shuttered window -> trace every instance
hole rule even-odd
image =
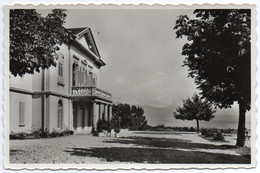
[[[57,122],[57,126],[58,128],[62,128],[63,122],[63,105],[61,99],[58,103],[58,109]]]
[[[25,102],[19,102],[19,126],[24,126],[25,124]]]
[[[92,84],[93,82],[93,86],[97,86],[97,77],[94,75],[92,80],[93,80]]]
[[[59,62],[58,71],[58,75],[61,77],[63,77],[63,64]]]
[[[84,85],[87,86],[88,84],[88,71],[86,69],[85,73],[85,77],[84,75],[85,81]]]
[[[89,84],[88,82],[89,86],[93,86],[93,79],[92,81],[93,77],[93,73],[91,71],[89,74]]]

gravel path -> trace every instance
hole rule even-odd
[[[18,140],[10,140],[10,163],[74,163],[79,164],[86,163],[90,164],[95,163],[108,163],[107,161],[106,159],[97,157],[90,157],[85,155],[75,154],[75,151],[84,149],[84,151],[89,152],[90,149],[95,148],[111,148],[120,147],[124,148],[128,147],[141,148],[147,148],[147,146],[138,145],[127,143],[128,144],[112,142],[116,138],[95,137],[88,134],[74,134],[76,135],[54,138],[40,139]],[[144,137],[167,138],[183,140],[189,140],[195,143],[211,144],[218,145],[224,145],[221,143],[213,143],[207,140],[202,138],[194,133],[170,133],[168,134],[164,132],[130,132],[124,134],[124,137],[128,137],[135,136]],[[240,155],[233,150],[209,149],[204,149],[200,148],[195,151],[200,151],[212,153],[219,153],[235,155]],[[195,149],[180,149],[178,150],[193,151]],[[117,161],[109,162],[110,163],[117,163]],[[231,144],[229,142],[224,144]]]

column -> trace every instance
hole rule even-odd
[[[87,105],[84,105],[84,110],[85,108],[84,115],[84,127],[85,131],[88,125],[88,119],[89,113],[89,109]]]
[[[108,120],[107,111],[107,106],[108,105],[104,104],[104,119],[107,120]]]
[[[100,104],[98,104],[99,113],[98,114],[98,120],[101,119],[102,119],[102,105]]]
[[[110,105],[109,108],[109,117],[111,121],[111,119],[113,114],[112,113],[112,105]]]
[[[82,112],[81,105],[78,104],[77,107],[77,129],[81,129],[79,128],[82,127]]]
[[[73,106],[72,101],[73,100],[69,99],[69,108],[68,123],[68,128],[69,130],[73,130]]]
[[[93,102],[92,107],[92,111],[93,109],[92,114],[92,118],[93,120],[92,125],[96,130],[96,124],[98,120],[99,116],[98,118],[99,114],[99,105],[95,102]]]

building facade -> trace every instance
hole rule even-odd
[[[106,65],[100,56],[90,28],[74,28],[69,30],[76,38],[68,42],[70,43],[61,45],[58,54],[57,65],[33,74],[27,74],[22,77],[15,77],[10,74],[10,131],[17,132],[25,132],[40,129],[47,129],[51,131],[56,130],[64,130],[87,131],[91,131],[92,127],[96,128],[97,119],[110,119],[112,115],[112,95],[107,91],[100,89],[100,71],[101,67]]]

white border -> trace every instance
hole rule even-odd
[[[11,164],[13,168],[19,168],[17,169],[24,168],[31,169],[37,168],[41,169],[45,168],[54,169],[60,168],[65,169],[71,168],[82,169],[94,169],[92,168],[101,169],[116,169],[120,168],[125,169],[133,169],[131,168],[140,169],[156,169],[183,168],[187,166],[190,168],[235,168],[239,167],[242,168],[246,168],[251,167],[255,165],[255,159],[251,159],[253,164],[249,165],[228,164],[222,165],[218,164],[214,165],[204,164],[159,164],[158,165],[154,164],[119,164],[115,165],[111,164],[103,164],[87,165],[89,164],[79,165],[74,164],[66,165],[59,164],[54,165],[44,164],[37,165],[35,164],[31,165]],[[9,90],[9,65],[8,56],[8,46],[5,45],[5,59],[6,57],[5,64],[5,73],[8,78],[5,78],[4,87],[4,91]],[[5,132],[5,136],[8,137],[8,133],[9,125],[9,110],[9,105],[5,105],[4,109],[5,113],[5,120],[4,118],[5,126],[4,128]],[[252,78],[256,78],[256,59],[252,58]],[[252,95],[252,111],[251,109],[252,115],[254,115],[256,111],[255,101],[256,94]],[[4,95],[5,95],[4,99],[5,103],[9,103],[9,93],[5,91]],[[251,116],[253,118],[252,121],[252,134],[255,130],[255,125],[253,122],[256,122],[256,118],[255,116]],[[252,57],[257,57],[256,56],[256,48],[254,44],[251,45],[253,46]],[[256,82],[255,79],[253,84],[252,82],[252,91],[255,91]],[[252,20],[252,29],[255,28],[256,20]],[[143,5],[137,8],[150,8],[149,6]],[[252,38],[252,43],[256,43],[256,36]],[[252,155],[255,154],[255,147],[252,146]],[[10,164],[6,163],[6,157],[5,160],[5,166],[6,168],[10,166]],[[9,144],[6,149],[6,141],[5,144],[5,151],[8,150],[9,152]],[[106,7],[107,8],[119,8],[118,6]],[[254,12],[252,15],[252,19],[255,17],[255,11],[252,9]],[[252,141],[254,141],[256,135],[252,135]],[[207,6],[210,8],[218,8],[215,6]],[[5,25],[8,26],[8,21],[9,20],[5,21]],[[8,35],[8,30],[9,29],[5,30],[5,34]],[[181,8],[187,8],[187,6],[182,5]],[[252,31],[252,35],[256,35],[253,29]],[[135,8],[137,7],[131,6],[126,8]],[[225,8],[231,8],[231,6],[225,6]],[[163,7],[157,5],[158,9]],[[79,7],[72,6],[72,8],[77,8]],[[69,8],[66,5],[65,8]],[[176,7],[180,9],[180,6]],[[198,7],[202,9],[202,6]],[[246,6],[252,8],[252,6]],[[5,155],[8,154],[9,153],[5,153]],[[34,8],[34,6],[30,6]],[[194,6],[191,8],[195,8]],[[126,6],[122,7],[125,8]],[[223,6],[220,7],[223,8]],[[254,142],[251,143],[254,144]]]

